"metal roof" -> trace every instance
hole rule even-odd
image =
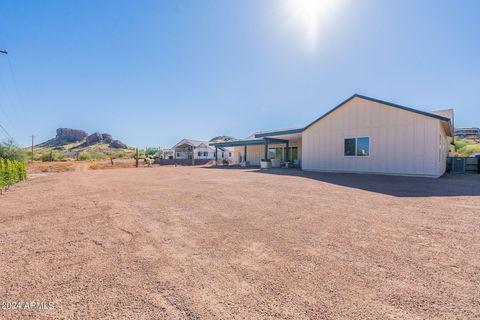
[[[447,123],[452,135],[453,134],[452,123],[451,119],[437,114],[423,111],[404,106],[381,100],[357,94],[355,94],[344,101],[314,121],[302,128],[296,128],[275,130],[256,132],[246,139],[219,143],[212,143],[209,145],[222,146],[238,146],[260,144],[268,143],[268,137],[300,133],[307,129],[311,126],[343,106],[347,103],[355,98],[359,98],[382,104],[388,106],[406,111],[415,113],[442,121]]]

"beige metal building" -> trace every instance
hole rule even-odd
[[[239,140],[215,145],[234,147],[234,159],[239,164],[259,165],[262,159],[278,159],[283,163],[298,164],[303,170],[314,171],[367,173],[439,177],[445,172],[449,146],[453,137],[453,109],[426,112],[355,94],[310,124],[303,128],[258,132],[243,140]]]

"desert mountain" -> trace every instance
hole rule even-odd
[[[101,152],[103,153],[118,150],[132,150],[128,146],[119,140],[114,140],[111,134],[96,132],[89,135],[86,131],[78,129],[64,128],[60,128],[56,130],[56,137],[37,145],[34,147],[36,151],[42,151],[55,150],[66,153],[66,155],[71,155],[80,152],[89,152],[96,153]]]
[[[237,140],[236,138],[229,136],[228,136],[222,135],[224,136],[217,136],[208,141],[214,143],[222,142],[226,142],[230,141]]]

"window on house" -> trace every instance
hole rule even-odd
[[[349,138],[344,140],[344,155],[347,156],[355,156],[356,143],[356,139],[354,138]]]
[[[177,157],[180,157],[180,153],[177,152]]]
[[[229,157],[232,157],[232,153],[230,151],[229,153]]]
[[[198,151],[200,152],[197,153],[200,158],[202,156],[202,152]]]
[[[359,156],[369,156],[369,150],[370,144],[369,137],[361,137],[356,139],[357,140],[356,147],[356,155]]]
[[[203,152],[204,157],[207,157],[208,156],[208,152]]]
[[[359,137],[357,138],[350,138],[344,139],[344,155],[347,156],[369,156],[370,154],[370,138],[368,137]]]

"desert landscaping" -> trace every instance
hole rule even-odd
[[[1,198],[0,223],[0,280],[3,301],[46,301],[54,303],[54,307],[43,310],[1,310],[0,318],[9,319],[29,318],[94,319],[104,318],[161,319],[478,319],[480,315],[480,215],[480,181],[477,175],[448,175],[439,179],[397,177],[345,174],[309,173],[293,169],[272,170],[202,167],[151,167],[93,170],[88,164],[69,170],[37,170],[29,175],[28,180],[14,185]]]

